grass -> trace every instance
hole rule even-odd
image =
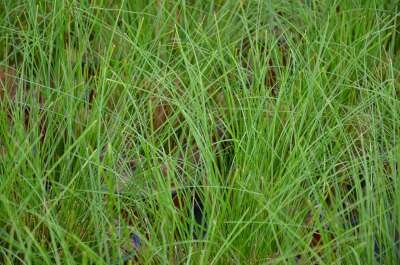
[[[0,264],[142,264],[398,264],[400,260],[400,186],[399,181],[400,135],[400,59],[399,4],[390,0],[346,1],[178,0],[136,1],[33,1],[3,0],[0,4]],[[140,239],[140,246],[132,244],[132,236]],[[201,214],[191,211],[196,206],[202,210]]]

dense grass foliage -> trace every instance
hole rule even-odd
[[[35,1],[1,0],[0,8],[0,264],[246,264],[400,264],[400,190],[399,173],[400,143],[400,7],[398,1],[382,0],[354,1],[302,0],[284,1],[245,0],[69,1],[51,0]]]

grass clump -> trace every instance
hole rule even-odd
[[[400,130],[399,70],[400,64],[399,10],[396,1],[168,1],[5,1],[0,4],[0,263],[5,264],[366,264],[398,264],[400,260],[399,222],[400,208],[399,168],[400,145],[398,141]]]

